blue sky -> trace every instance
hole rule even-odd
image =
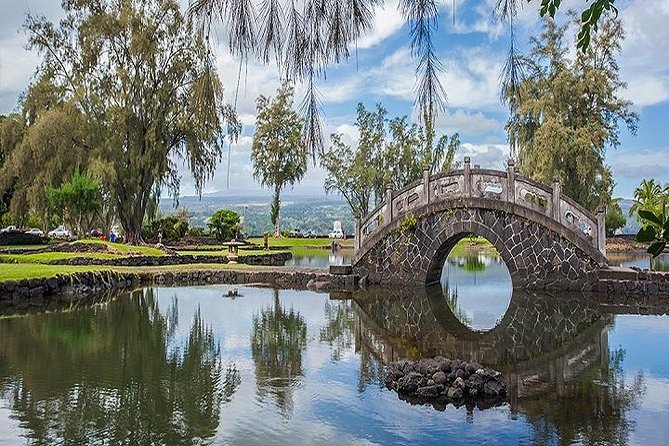
[[[438,122],[438,129],[443,133],[459,132],[463,145],[458,157],[471,156],[474,163],[493,168],[501,168],[508,154],[504,124],[509,114],[499,101],[499,76],[508,44],[508,28],[494,20],[492,13],[495,0],[456,0],[455,25],[453,17],[453,0],[445,0],[440,6],[437,51],[446,69],[441,78],[448,95],[447,109]],[[669,40],[669,0],[617,2],[627,35],[619,61],[622,77],[629,85],[623,96],[631,100],[640,116],[638,134],[632,137],[626,129],[621,130],[621,147],[607,151],[607,163],[613,168],[616,185],[615,195],[629,198],[642,178],[653,177],[664,183],[669,182],[669,145],[665,123],[669,121],[669,57],[664,46]],[[397,1],[387,1],[377,11],[374,29],[360,40],[357,51],[346,63],[328,69],[327,78],[318,84],[325,116],[325,133],[342,132],[351,144],[355,144],[357,136],[354,126],[356,103],[362,102],[369,107],[380,101],[392,115],[412,115],[413,107],[416,61],[411,58],[408,46],[408,29],[397,9]],[[0,113],[12,112],[20,95],[34,72],[39,57],[23,49],[27,37],[19,29],[28,10],[55,20],[60,16],[60,0],[22,1],[0,0],[3,15],[0,19]],[[252,180],[250,151],[255,115],[255,99],[258,94],[272,95],[280,83],[278,69],[250,61],[238,93],[237,107],[244,124],[243,138],[232,146],[230,189],[227,189],[227,153],[204,193],[241,194],[257,191],[260,187]],[[217,41],[215,50],[219,72],[224,82],[228,100],[232,101],[235,95],[239,62],[226,53],[226,41]],[[532,0],[519,15],[518,39],[522,50],[526,48],[528,38],[540,28],[537,9],[538,0]],[[301,184],[293,192],[313,195],[322,194],[324,171],[313,166]],[[192,195],[194,191],[188,175],[184,174],[181,195]],[[564,0],[562,20],[568,7],[583,8],[583,0]],[[303,89],[297,85],[297,101]]]

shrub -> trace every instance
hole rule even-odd
[[[215,236],[218,241],[225,241],[234,238],[236,234],[241,228],[239,215],[233,211],[225,209],[218,209],[212,216],[208,224],[210,230]]]
[[[617,230],[625,226],[626,222],[626,218],[624,216],[618,202],[612,202],[608,205],[605,220],[605,228],[606,236],[609,237],[613,236]]]
[[[417,221],[416,217],[412,214],[404,217],[404,219],[399,229],[401,233],[404,233],[409,231],[413,231],[417,223]]]

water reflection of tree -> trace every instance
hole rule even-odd
[[[358,390],[361,394],[370,385],[376,385],[380,387],[384,386],[385,367],[381,361],[377,358],[373,354],[366,345],[362,344],[360,351],[360,367],[358,385]]]
[[[298,384],[303,373],[302,362],[302,352],[306,348],[307,334],[307,328],[305,320],[298,312],[291,308],[288,312],[281,306],[279,298],[279,290],[274,289],[274,307],[261,309],[258,315],[254,316],[252,321],[251,342],[252,357],[255,363],[258,392],[262,397],[268,392],[273,395],[279,408],[287,416],[292,410],[292,393],[294,386]]]
[[[669,255],[663,254],[655,258],[650,258],[651,269],[655,271],[669,271]]]
[[[220,404],[230,398],[240,383],[239,373],[234,366],[228,367],[223,377],[219,348],[215,343],[212,331],[203,321],[199,311],[195,314],[185,345],[181,346],[175,337],[178,315],[175,301],[163,314],[151,290],[135,292],[130,298],[122,298],[105,306],[65,313],[41,315],[5,320],[0,325],[0,388],[33,444],[188,444],[213,437],[219,422]]]
[[[640,371],[630,382],[625,380],[622,364],[624,357],[624,351],[620,349],[610,352],[610,358],[604,366],[593,365],[567,385],[563,396],[554,395],[550,398],[521,402],[520,411],[525,414],[529,423],[533,426],[533,444],[542,444],[553,443],[552,439],[557,437],[557,444],[588,444],[627,445],[629,440],[629,435],[633,428],[633,421],[629,419],[628,412],[638,407],[646,391],[645,378]]]
[[[319,338],[321,342],[328,343],[331,348],[331,359],[338,362],[341,359],[343,352],[352,348],[354,340],[353,335],[354,335],[355,323],[354,314],[349,301],[335,301],[327,300],[324,307],[324,311],[326,322],[325,326],[321,328]]]
[[[453,314],[459,321],[468,326],[471,326],[473,322],[472,318],[459,306],[458,301],[458,292],[457,288],[453,290],[450,289],[448,281],[442,284],[442,292],[445,297],[447,305]]]

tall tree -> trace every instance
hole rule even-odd
[[[531,51],[522,59],[528,74],[517,90],[506,84],[504,91],[512,112],[507,128],[510,143],[519,150],[518,164],[522,173],[545,184],[551,184],[555,176],[563,183],[563,192],[590,210],[609,202],[612,185],[610,169],[603,163],[606,148],[619,146],[620,122],[635,134],[638,117],[631,109],[631,103],[619,97],[626,84],[619,79],[616,57],[620,50],[624,35],[619,20],[606,21],[585,53],[579,53],[571,60],[564,42],[569,23],[559,27],[553,20],[547,19],[541,34],[531,40]]]
[[[166,189],[174,196],[178,195],[180,162],[184,162],[192,172],[197,191],[212,174],[221,155],[222,125],[225,109],[222,105],[222,87],[203,38],[194,38],[191,23],[183,17],[175,0],[91,0],[62,2],[67,16],[58,27],[42,18],[29,16],[26,27],[30,34],[30,45],[44,54],[38,78],[33,89],[34,100],[26,104],[39,111],[45,103],[55,109],[72,108],[78,112],[63,116],[70,121],[80,115],[76,126],[83,130],[71,136],[71,145],[103,161],[108,169],[107,188],[111,191],[120,220],[128,241],[134,244],[141,241],[141,225],[148,207],[159,198],[161,190]],[[37,86],[55,93],[57,101],[45,101]],[[46,135],[34,135],[41,142],[47,141]]]
[[[446,135],[440,136],[435,145],[435,131],[430,119],[425,120],[425,127],[415,123],[409,125],[406,117],[389,119],[385,108],[378,103],[375,110],[367,110],[362,104],[358,104],[356,125],[360,135],[356,149],[343,142],[343,135],[331,134],[332,145],[329,151],[321,155],[321,164],[328,174],[325,181],[326,192],[338,191],[345,198],[355,217],[363,217],[368,213],[371,198],[377,203],[383,200],[386,187],[391,186],[398,189],[422,177],[423,170],[428,169],[431,174],[448,171],[452,168],[454,156],[460,144],[459,136],[456,132],[450,138]]]
[[[273,188],[273,197],[270,214],[271,221],[275,228],[275,237],[280,237],[280,193],[288,185],[293,185],[301,180],[307,171],[307,154],[302,129],[302,119],[293,109],[293,86],[285,82],[278,90],[275,99],[261,95],[257,100],[256,131],[253,140],[251,154],[254,166],[254,178],[260,182],[263,187]]]
[[[57,187],[69,179],[76,168],[85,169],[85,163],[88,156],[85,148],[77,143],[85,137],[85,125],[82,113],[70,104],[54,104],[49,89],[43,87],[43,82],[38,82],[29,89],[24,100],[24,113],[11,115],[3,123],[3,133],[2,148],[4,160],[0,169],[0,188],[11,193],[9,209],[18,224],[23,224],[31,211],[36,212],[44,222],[48,222],[51,214],[51,208],[47,193],[49,188]],[[41,108],[34,107],[38,96]]]
[[[257,3],[250,0],[190,0],[190,13],[199,20],[200,34],[208,36],[216,19],[226,25],[228,45],[232,53],[244,60],[251,56],[256,56],[265,63],[274,60],[281,70],[292,79],[304,80],[307,87],[304,101],[305,123],[305,141],[308,149],[313,155],[324,150],[321,134],[321,122],[315,85],[318,77],[324,77],[326,66],[344,61],[355,50],[358,39],[373,28],[375,15],[383,3],[379,0],[306,0],[302,2],[274,0],[268,0]],[[435,45],[437,39],[444,38],[438,29],[441,10],[438,0],[400,0],[396,5],[408,24],[411,52],[417,63],[416,102],[421,111],[420,116],[434,119],[444,106],[446,96],[440,80],[440,75],[443,69]],[[615,0],[592,0],[591,4],[586,7],[581,18],[582,24],[578,47],[584,49],[588,46],[592,29],[596,31],[599,20],[609,12],[617,12],[613,4]],[[517,62],[513,34],[513,23],[519,8],[526,0],[496,0],[494,9],[501,19],[508,21],[511,32],[511,48],[507,73],[517,73]],[[534,0],[541,16],[554,16],[560,6],[561,0]],[[508,76],[515,84],[517,76]]]

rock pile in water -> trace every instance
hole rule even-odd
[[[492,403],[503,400],[506,394],[506,384],[500,379],[501,373],[497,371],[474,362],[470,363],[456,359],[452,360],[441,357],[436,357],[417,361],[400,361],[392,363],[388,366],[385,381],[386,386],[397,391],[401,398],[413,402],[451,402],[456,405],[474,401],[486,401]]]

